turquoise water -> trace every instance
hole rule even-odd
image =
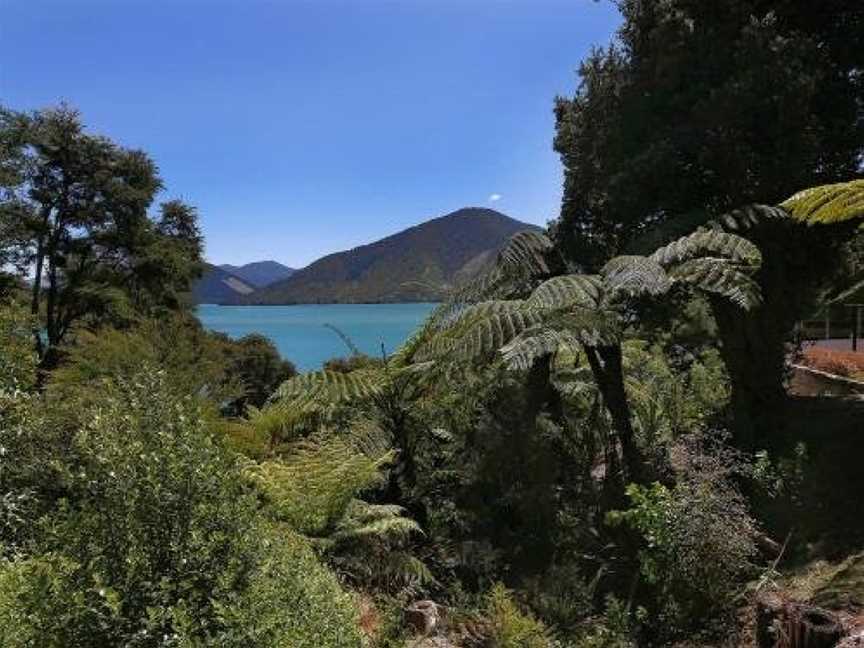
[[[393,353],[418,327],[436,305],[431,303],[412,303],[408,304],[349,304],[270,306],[233,306],[199,305],[196,313],[205,328],[225,333],[234,338],[253,333],[260,333],[273,341],[282,356],[294,363],[299,371],[319,370],[325,360],[338,356],[346,356],[350,353],[344,342],[324,324],[333,325],[346,334],[361,351],[370,355],[380,356],[382,342],[388,354]]]

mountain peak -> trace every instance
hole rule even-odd
[[[438,301],[457,283],[477,273],[490,262],[503,244],[516,232],[537,227],[513,219],[495,210],[483,207],[465,207],[414,226],[380,240],[345,251],[328,255],[291,275],[244,298],[244,302],[262,304]]]
[[[265,260],[263,261],[252,262],[241,266],[237,266],[229,264],[223,264],[218,267],[238,277],[257,288],[263,287],[288,277],[296,271],[294,269],[272,260]]]

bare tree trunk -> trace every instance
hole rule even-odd
[[[42,231],[38,235],[36,248],[35,271],[31,295],[31,314],[36,322],[34,330],[34,340],[38,356],[41,358],[44,353],[44,346],[41,329],[38,323],[38,319],[41,294],[43,269],[45,256],[45,242],[46,232],[50,216],[50,207],[43,207],[41,212],[42,222]]]

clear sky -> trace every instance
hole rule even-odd
[[[209,259],[218,263],[239,263],[270,258],[299,268],[323,254],[359,245],[464,206],[489,206],[525,221],[542,224],[557,214],[561,190],[560,164],[552,149],[554,96],[574,92],[578,64],[593,45],[607,44],[619,20],[609,0],[151,0],[0,0],[0,102],[17,109],[34,109],[66,100],[80,109],[90,129],[153,155],[167,186],[163,198],[182,197],[200,208]]]

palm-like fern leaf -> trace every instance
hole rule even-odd
[[[784,209],[796,220],[810,225],[823,224],[836,224],[855,220],[864,219],[864,178],[848,182],[818,186],[804,190],[795,194],[779,205]]]
[[[550,271],[547,255],[554,250],[554,243],[542,232],[528,230],[515,234],[499,253],[496,263],[496,269],[502,274],[509,277],[518,276],[539,276],[548,275]]]
[[[299,533],[311,536],[320,536],[333,530],[346,513],[350,504],[358,494],[380,483],[383,478],[381,468],[393,460],[394,454],[389,452],[376,457],[369,457],[339,440],[334,439],[322,444],[298,443],[280,460],[251,464],[245,471],[246,476],[259,487],[266,500],[268,510],[273,517],[288,524]]]
[[[545,312],[520,305],[520,307],[492,313],[476,321],[461,335],[453,346],[453,357],[463,359],[472,359],[490,355],[502,347],[526,329],[541,324],[544,320]]]
[[[681,263],[695,258],[707,256],[725,258],[734,262],[757,266],[761,264],[762,256],[757,246],[741,236],[715,229],[701,229],[691,234],[680,238],[656,250],[649,257],[668,270],[671,265]]]
[[[499,252],[492,268],[486,273],[456,290],[449,301],[450,304],[460,304],[508,297],[523,290],[527,285],[530,290],[531,283],[539,278],[547,277],[551,272],[549,259],[555,250],[554,244],[544,233],[530,230],[516,233]]]
[[[321,403],[333,405],[352,400],[362,400],[380,392],[386,381],[386,374],[381,369],[360,369],[346,373],[326,370],[299,375],[283,382],[271,397],[271,402],[289,403],[299,405]]]
[[[673,281],[688,284],[703,291],[723,296],[747,311],[761,302],[761,293],[758,285],[748,273],[742,270],[742,266],[730,262],[725,259],[709,258],[696,258],[685,262],[677,266],[670,271],[670,275]]]
[[[573,307],[588,308],[595,308],[599,301],[601,291],[602,281],[600,277],[595,275],[563,275],[548,280],[539,285],[532,293],[526,302],[527,306],[553,310]]]
[[[730,211],[709,222],[707,226],[712,229],[718,229],[730,232],[746,232],[761,225],[767,221],[776,220],[787,220],[790,216],[783,208],[759,204],[751,204]]]
[[[658,296],[667,293],[671,287],[671,282],[664,268],[656,261],[649,257],[629,255],[612,258],[601,271],[606,291],[603,302],[608,303],[614,301],[622,295],[629,297],[642,296]]]
[[[415,533],[422,533],[418,524],[413,520],[404,516],[405,511],[401,506],[391,505],[371,504],[355,498],[349,503],[344,515],[328,538],[334,544],[342,542],[371,538],[386,539],[404,539]]]
[[[414,353],[414,359],[421,362],[443,357],[452,351],[459,340],[479,322],[498,314],[515,312],[523,309],[523,303],[518,300],[492,300],[469,305],[465,305],[455,308],[437,323],[438,333],[429,337]]]
[[[500,352],[505,364],[509,369],[517,371],[527,371],[533,366],[536,360],[544,356],[556,353],[563,348],[576,348],[580,341],[577,335],[568,330],[557,330],[542,326],[537,329],[526,331],[501,348]]]

